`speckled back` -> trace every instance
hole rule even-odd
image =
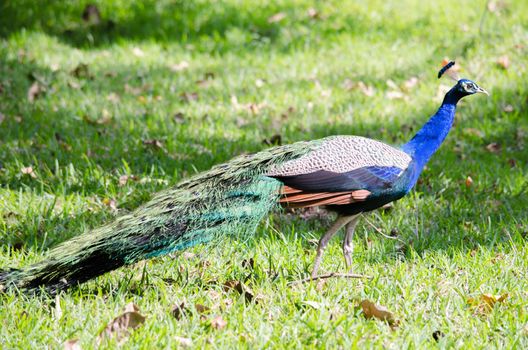
[[[323,170],[342,173],[364,167],[373,166],[396,167],[403,169],[407,168],[412,159],[408,154],[398,149],[381,142],[366,138],[357,136],[332,136],[321,140],[323,141],[319,147],[313,151],[299,158],[288,161],[282,164],[273,166],[267,174],[271,176],[290,176],[311,173],[319,170]]]

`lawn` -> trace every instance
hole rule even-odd
[[[272,213],[251,237],[226,237],[211,244],[125,267],[55,296],[27,296],[11,291],[0,295],[0,343],[4,349],[60,348],[67,339],[78,339],[83,349],[96,347],[97,334],[132,301],[146,320],[123,341],[123,348],[154,349],[191,345],[197,348],[528,348],[528,217],[527,206],[528,138],[528,1],[395,1],[276,1],[93,1],[100,14],[82,16],[86,1],[20,0],[0,3],[0,268],[25,266],[41,259],[49,248],[138,207],[154,194],[186,177],[240,154],[258,151],[276,142],[288,143],[338,134],[364,135],[396,145],[407,141],[437,108],[452,80],[435,78],[443,58],[456,59],[463,76],[474,80],[492,96],[472,96],[459,103],[455,126],[438,153],[431,160],[414,191],[388,210],[365,215],[355,237],[354,270],[373,279],[329,279],[325,283],[287,284],[310,274],[316,242],[332,220],[325,212]],[[363,298],[387,307],[398,321],[396,325],[365,317],[359,304]],[[346,272],[338,238],[332,241],[323,261],[322,270]],[[485,294],[506,295],[506,299],[487,309],[478,301]],[[242,280],[252,295],[225,288],[224,284]],[[103,349],[117,347],[118,339],[102,340]],[[174,305],[183,305],[184,312],[173,312]],[[219,326],[218,315],[228,324]]]

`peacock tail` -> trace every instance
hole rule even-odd
[[[277,206],[282,182],[264,175],[271,167],[299,157],[317,148],[320,141],[310,141],[275,147],[250,155],[241,155],[226,163],[215,166],[208,171],[200,173],[156,195],[148,202],[129,214],[121,216],[113,222],[80,235],[60,244],[49,251],[45,259],[24,269],[0,272],[0,284],[8,288],[15,286],[22,290],[33,290],[43,287],[51,293],[85,281],[124,265],[183,249],[230,234],[239,233],[248,235],[254,232],[258,223],[271,210]]]

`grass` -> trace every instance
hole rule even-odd
[[[435,3],[411,0],[387,3],[282,1],[276,2],[210,1],[95,1],[104,21],[90,26],[81,20],[84,1],[23,1],[0,4],[0,267],[21,267],[40,259],[49,248],[147,202],[152,194],[192,174],[242,153],[265,149],[264,140],[280,134],[283,143],[340,134],[364,135],[395,144],[404,143],[439,105],[442,86],[452,84],[435,78],[442,57],[456,58],[464,74],[491,92],[491,97],[469,97],[459,105],[455,127],[428,166],[415,190],[389,211],[366,216],[380,231],[397,235],[404,243],[383,238],[363,220],[355,239],[354,270],[374,277],[371,281],[334,279],[319,287],[315,283],[292,287],[286,284],[310,272],[316,240],[331,221],[325,216],[306,219],[274,212],[259,228],[254,238],[231,238],[188,250],[193,254],[161,257],[116,271],[54,297],[28,297],[11,292],[0,295],[0,340],[3,348],[59,348],[66,339],[79,338],[83,348],[95,347],[96,334],[130,302],[136,303],[147,318],[143,326],[132,333],[124,348],[166,348],[179,346],[176,336],[190,338],[196,348],[528,348],[528,270],[526,190],[528,120],[527,111],[528,7],[524,1],[484,2],[447,1]],[[365,319],[358,305],[362,298],[387,306],[401,322],[395,329],[380,321]],[[466,301],[486,293],[509,295],[488,313],[479,315]],[[326,271],[345,271],[338,240],[331,243],[322,267]],[[236,292],[225,292],[221,286],[229,280],[243,280],[259,298],[258,303],[248,302]],[[171,314],[171,307],[184,301],[191,311],[178,321]],[[35,82],[47,90],[29,103],[28,89]],[[228,323],[223,330],[210,327],[214,315],[221,315]],[[361,81],[372,89],[371,96],[348,86]],[[200,303],[213,309],[203,316],[192,307]],[[138,179],[119,186],[121,175],[135,175]],[[284,19],[270,23],[267,18],[282,11]],[[504,55],[510,62],[507,70],[496,62]],[[387,98],[397,85],[402,98]],[[404,87],[411,76],[418,78],[416,86]],[[445,335],[436,342],[432,334],[438,330]],[[254,258],[254,269],[241,262]],[[33,176],[20,170],[32,166]],[[185,60],[187,69],[174,69]],[[307,15],[313,5],[318,16]],[[117,346],[112,340],[103,346]],[[466,185],[468,175],[474,183]]]

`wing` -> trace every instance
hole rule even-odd
[[[341,136],[326,139],[319,148],[299,158],[274,167],[267,175],[283,182],[285,186],[282,192],[283,197],[280,201],[290,206],[309,206],[335,204],[339,205],[365,201],[372,192],[390,188],[409,165],[412,159],[406,153],[380,142],[364,138],[351,136]]]

